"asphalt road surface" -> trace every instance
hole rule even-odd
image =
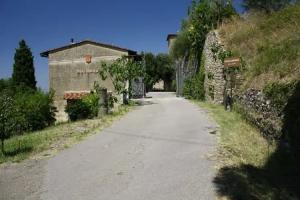
[[[211,121],[204,110],[181,98],[176,98],[173,93],[150,93],[151,98],[147,98],[137,109],[131,112],[108,128],[69,149],[63,151],[56,156],[43,162],[41,176],[41,185],[31,199],[37,195],[43,200],[203,200],[215,200],[216,196],[213,181],[215,174],[215,163],[211,157],[216,151],[216,138],[208,132],[215,128],[215,124]]]

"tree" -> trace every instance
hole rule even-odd
[[[16,51],[14,57],[14,61],[12,79],[13,85],[16,86],[27,87],[36,90],[36,83],[33,59],[33,56],[31,51],[24,40],[19,41],[19,47]]]
[[[142,53],[142,55],[144,59],[146,73],[145,80],[147,91],[151,90],[154,84],[160,80],[163,80],[165,84],[166,88],[164,89],[169,90],[171,90],[171,84],[175,77],[175,70],[172,58],[167,54],[162,54],[155,55],[151,53]]]
[[[195,68],[198,73],[200,64],[202,52],[206,38],[207,33],[211,30],[218,27],[222,23],[224,19],[229,18],[236,13],[231,0],[203,0],[198,2],[194,1],[192,2],[192,6],[189,8],[188,17],[187,19],[183,20],[180,33],[177,38],[171,51],[172,56],[177,60],[179,59],[188,60],[195,60]]]
[[[0,79],[0,92],[4,91],[2,90],[10,89],[11,85],[11,79]]]
[[[299,2],[299,0],[262,0],[245,0],[244,5],[244,7],[248,10],[260,10],[265,12],[268,13],[275,11],[277,11],[292,3]]]
[[[164,81],[164,90],[170,91],[171,89],[172,91],[172,82],[175,78],[175,68],[172,60],[168,54],[158,54],[156,57],[157,73],[160,79]]]
[[[102,80],[107,80],[105,79],[110,78],[114,86],[115,91],[119,94],[129,93],[130,98],[132,90],[131,85],[131,80],[133,80],[136,78],[140,77],[144,77],[144,69],[141,62],[133,60],[132,58],[123,57],[119,59],[118,59],[111,64],[109,64],[105,62],[103,62],[99,70],[99,74]],[[129,82],[129,87],[127,91],[126,87],[126,84],[128,80]]]
[[[23,120],[22,115],[20,115],[14,104],[14,101],[12,97],[5,91],[4,91],[0,93],[0,134],[1,146],[1,150],[4,154],[4,141],[12,136],[14,132],[16,132],[18,129],[19,124],[21,124]]]
[[[144,60],[145,68],[145,80],[146,90],[149,91],[151,90],[153,86],[160,78],[158,73],[156,72],[158,71],[157,68],[156,58],[154,54],[150,53],[142,53],[142,56]]]

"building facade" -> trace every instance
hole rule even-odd
[[[58,111],[56,114],[56,118],[58,122],[67,121],[68,117],[65,111],[65,106],[67,105],[67,101],[71,98],[79,98],[93,90],[96,83],[103,87],[107,88],[108,91],[114,92],[114,88],[111,79],[107,78],[104,82],[99,76],[98,72],[102,62],[110,63],[123,56],[133,57],[137,56],[136,51],[131,50],[111,45],[86,40],[84,41],[72,44],[46,51],[41,53],[41,56],[48,58],[49,72],[49,88],[55,91],[54,103]]]
[[[177,36],[177,34],[169,34],[167,37],[168,46],[169,52],[169,54],[176,40]]]

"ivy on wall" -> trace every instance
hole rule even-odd
[[[217,43],[213,43],[211,47],[211,50],[213,54],[213,58],[214,58],[216,62],[218,58],[222,63],[223,65],[225,60],[225,59],[233,56],[233,55],[232,51],[228,50],[226,50],[222,47],[224,46]]]

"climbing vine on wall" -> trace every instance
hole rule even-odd
[[[224,60],[227,58],[232,57],[233,55],[232,51],[228,50],[225,50],[223,46],[224,45],[221,45],[217,43],[213,43],[211,47],[211,50],[213,54],[213,59],[214,57],[215,61],[218,59],[223,63],[221,64],[224,64]]]

